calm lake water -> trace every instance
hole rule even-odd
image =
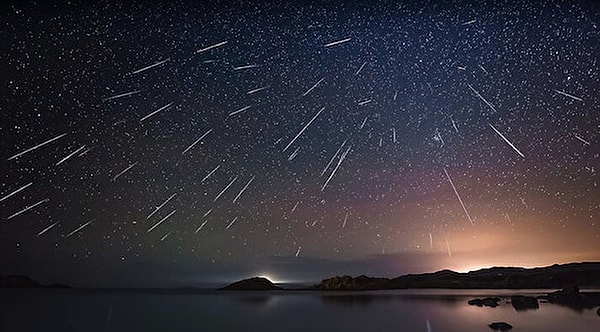
[[[240,331],[345,331],[403,331],[444,332],[492,331],[487,325],[495,320],[509,322],[514,328],[510,331],[561,331],[600,332],[600,318],[594,309],[579,311],[546,303],[540,303],[540,309],[518,312],[503,300],[497,308],[468,306],[467,299],[492,295],[507,296],[514,294],[535,295],[546,294],[540,291],[472,290],[440,290],[384,291],[355,293],[299,292],[225,292],[207,291],[195,293],[152,291],[19,290],[0,290],[0,331]]]

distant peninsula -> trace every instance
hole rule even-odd
[[[500,267],[494,267],[463,273],[456,272],[449,270],[444,270],[432,273],[416,274],[410,274],[394,278],[375,278],[362,275],[358,277],[342,276],[337,276],[323,280],[311,288],[317,290],[371,290],[441,288],[448,289],[560,289],[567,285],[576,285],[580,287],[600,287],[600,262],[586,262],[582,263],[573,263],[536,268]]]
[[[69,286],[60,284],[56,284],[56,283],[48,285],[41,284],[38,282],[26,276],[18,275],[0,275],[0,288],[70,288]]]

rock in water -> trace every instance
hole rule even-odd
[[[509,324],[505,322],[494,322],[490,324],[489,323],[489,327],[494,330],[497,331],[507,331],[511,329],[512,329],[512,325]]]
[[[280,290],[283,288],[276,286],[269,280],[265,278],[261,277],[255,277],[236,282],[229,285],[225,287],[221,288],[221,290]]]
[[[468,301],[469,306],[470,305],[474,305],[482,307],[482,306],[495,307],[499,305],[498,303],[501,299],[498,297],[486,297],[488,298],[480,299],[473,299]]]
[[[539,305],[538,301],[535,297],[523,296],[518,295],[516,296],[512,296],[511,299],[511,303],[513,307],[516,311],[523,311],[531,309],[539,309]]]

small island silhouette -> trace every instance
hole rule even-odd
[[[218,289],[221,290],[282,290],[283,288],[277,286],[270,281],[266,278],[262,277],[254,277],[235,282],[225,287]]]

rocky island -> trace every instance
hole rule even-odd
[[[218,290],[250,290],[254,291],[277,290],[281,290],[283,289],[275,285],[269,280],[263,277],[255,277],[253,278],[245,279],[231,284]]]

